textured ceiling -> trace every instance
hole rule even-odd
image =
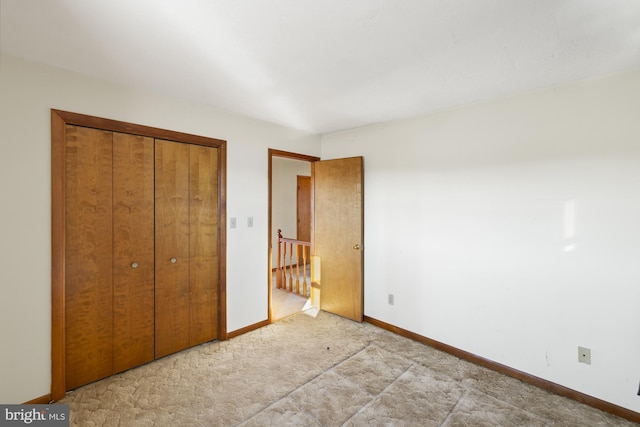
[[[0,0],[0,46],[2,53],[36,61],[132,86],[142,87],[300,129],[324,133],[385,121],[420,115],[630,69],[640,69],[640,0],[209,0]]]

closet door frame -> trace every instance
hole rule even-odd
[[[51,191],[52,263],[51,268],[52,280],[51,308],[52,318],[51,359],[52,366],[51,401],[57,401],[64,397],[66,392],[65,375],[66,364],[65,357],[65,243],[66,239],[65,220],[65,157],[66,125],[72,125],[143,136],[202,146],[219,148],[218,167],[218,222],[219,226],[218,255],[219,286],[218,293],[218,340],[227,340],[226,309],[226,141],[222,140],[140,125],[64,111],[51,109]]]

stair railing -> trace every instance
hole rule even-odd
[[[276,287],[287,291],[296,293],[309,298],[311,285],[310,280],[310,251],[311,243],[294,239],[286,238],[282,236],[282,230],[278,228],[278,258],[276,274]]]

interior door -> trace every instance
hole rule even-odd
[[[312,194],[311,177],[298,175],[297,178],[296,205],[296,239],[302,241],[311,242],[312,201],[311,203]],[[305,247],[300,245],[296,245],[296,259],[299,265],[302,265],[303,261],[308,265],[310,253],[305,252]]]
[[[363,157],[319,161],[312,164],[314,183],[314,254],[320,257],[321,265],[321,286],[320,309],[360,322],[363,318],[363,163]]]
[[[113,333],[113,267],[112,263],[113,249],[112,239],[113,231],[112,202],[112,132],[67,125],[66,132],[65,161],[66,189],[65,212],[66,219],[65,264],[66,277],[65,306],[65,333],[66,391],[108,376],[113,373],[112,357]]]
[[[297,175],[297,182],[296,205],[296,212],[297,228],[296,239],[302,241],[311,242],[311,219],[312,221],[311,208],[312,205],[311,200],[311,177],[307,176]]]
[[[155,357],[158,358],[184,349],[189,347],[189,261],[189,145],[170,141],[156,140],[155,147],[155,274],[156,281],[155,296]]]
[[[150,361],[154,359],[154,145],[153,138],[115,132],[113,136],[113,372],[120,372]]]
[[[190,265],[189,276],[190,287],[189,292],[189,345],[194,346],[218,338],[218,291],[219,285],[218,256],[218,175],[217,171],[218,159],[218,149],[210,147],[191,145],[189,160],[189,218]]]

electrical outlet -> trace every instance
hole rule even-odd
[[[247,227],[249,228],[253,227],[253,217],[251,216],[250,215],[247,219]]]
[[[390,305],[394,305],[394,295],[392,294],[388,294],[388,304]]]
[[[236,219],[235,217],[231,217],[230,220],[230,228],[235,229],[237,226]]]
[[[584,363],[590,365],[591,363],[591,350],[587,348],[582,347],[578,347],[578,360],[580,363]]]

